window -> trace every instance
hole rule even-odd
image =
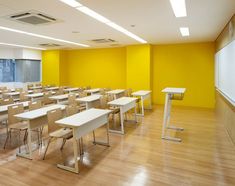
[[[39,60],[34,60],[16,59],[17,60],[11,59],[0,59],[0,82],[33,82],[40,81],[41,79],[41,61]]]
[[[14,82],[15,80],[15,60],[11,59],[0,59],[0,82]]]

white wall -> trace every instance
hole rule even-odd
[[[40,60],[42,59],[42,55],[40,50],[25,49],[11,48],[7,48],[1,47],[0,50],[0,59],[25,59]]]

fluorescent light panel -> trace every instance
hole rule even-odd
[[[176,17],[186,17],[187,15],[186,9],[186,5],[185,0],[170,0],[171,5],[173,10]]]
[[[103,16],[88,8],[89,7],[82,6],[81,7],[77,7],[76,9],[93,18],[103,23],[106,23],[111,21],[109,20]]]
[[[180,30],[182,36],[184,37],[185,36],[189,36],[189,28],[187,27],[181,27]]]
[[[87,7],[82,5],[79,2],[77,6],[74,5],[77,3],[73,3],[74,6],[71,7],[73,7],[85,14],[101,22],[106,24],[107,25],[120,32],[121,32],[126,35],[138,41],[139,42],[144,43],[148,43],[145,40],[132,33],[120,26],[111,21],[105,17],[101,15]],[[73,0],[58,0],[64,3],[69,5],[70,6],[71,1],[75,1]]]
[[[75,8],[76,7],[83,6],[75,0],[59,0],[62,2],[70,6]]]
[[[41,48],[28,46],[15,44],[5,43],[0,42],[0,45],[9,46],[11,46],[23,48],[33,49],[40,50],[47,50],[45,48]]]
[[[36,37],[46,39],[60,42],[65,43],[71,44],[84,47],[89,47],[89,45],[87,45],[79,43],[69,41],[61,39],[51,37],[43,35],[37,34],[32,33],[19,30],[6,27],[0,26],[0,29],[3,30],[14,32],[27,35]]]

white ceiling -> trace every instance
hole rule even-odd
[[[79,2],[95,11],[147,41],[148,43],[155,44],[181,43],[188,42],[214,41],[218,35],[235,12],[235,0],[186,0],[187,12],[188,16],[184,18],[176,18],[173,13],[169,0],[79,0]],[[91,48],[100,47],[110,47],[110,44],[94,44],[88,40],[103,38],[110,38],[116,40],[121,45],[139,44],[138,42],[104,24],[99,22],[69,6],[57,0],[0,0],[0,26],[8,27],[62,39],[90,45]],[[6,19],[6,16],[24,11],[36,10],[61,20],[61,22],[47,25],[34,26],[20,23]],[[63,48],[81,48],[76,46],[33,37],[7,31],[0,30],[0,42],[11,43],[39,47],[39,43],[55,43],[63,45]],[[188,26],[190,30],[190,37],[182,37],[178,28],[182,26]],[[75,34],[72,31],[80,31]],[[136,25],[134,28],[129,25]]]

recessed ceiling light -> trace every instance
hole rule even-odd
[[[189,28],[187,27],[181,27],[180,30],[182,36],[184,37],[185,36],[189,36]]]
[[[36,37],[46,39],[60,42],[65,43],[71,44],[84,47],[89,47],[89,45],[87,45],[79,43],[74,42],[61,39],[51,37],[43,35],[37,34],[32,33],[23,31],[10,28],[6,27],[4,27],[0,26],[1,31],[2,30],[5,30],[18,33],[27,35]]]
[[[0,42],[0,45],[9,46],[11,46],[23,48],[33,49],[40,50],[47,50],[45,48],[41,48],[28,46],[15,44],[5,43]]]
[[[73,2],[73,7],[85,14],[111,27],[134,39],[138,41],[139,42],[144,43],[148,43],[145,40],[132,33],[120,26],[111,21],[105,17],[101,15],[87,7],[82,5],[83,4],[78,3],[77,7],[76,5],[77,4]],[[62,2],[71,6],[70,2],[75,0],[58,0]]]
[[[186,5],[185,0],[170,0],[171,5],[173,10],[176,17],[186,17],[187,15],[186,9]]]
[[[59,0],[62,2],[72,7],[76,7],[83,6],[75,0]]]

